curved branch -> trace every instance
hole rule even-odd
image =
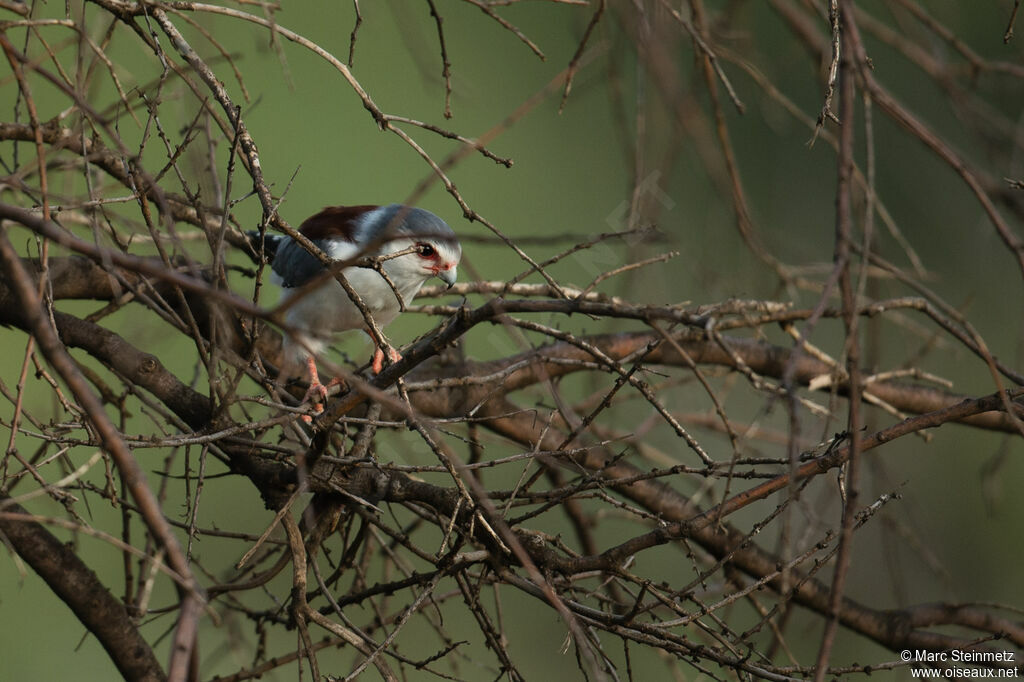
[[[8,502],[7,496],[0,496],[0,532],[11,544],[14,549],[46,583],[49,588],[64,602],[107,652],[120,673],[128,680],[151,681],[165,680],[166,676],[148,643],[142,636],[122,603],[111,594],[95,574],[68,545],[59,540],[40,524],[22,506]]]

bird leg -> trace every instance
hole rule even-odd
[[[310,378],[309,386],[302,400],[302,403],[311,402],[315,412],[319,413],[323,412],[323,402],[327,399],[329,388],[345,383],[341,377],[335,377],[329,380],[326,385],[321,383],[316,366],[315,359],[311,356],[307,358],[307,367]],[[311,423],[312,419],[309,415],[303,415],[302,420],[307,423]]]
[[[309,401],[315,396],[319,395],[320,401],[316,402],[321,402],[327,398],[327,387],[321,383],[319,377],[314,358],[311,356],[307,358],[307,367],[310,379],[309,386],[303,398],[303,403]]]
[[[371,367],[375,374],[379,374],[383,368],[383,363],[384,353],[382,348],[376,347]],[[398,351],[391,347],[389,347],[389,354],[391,362],[394,363],[402,359],[402,355]]]

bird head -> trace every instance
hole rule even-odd
[[[430,212],[422,209],[393,204],[377,210],[374,215],[368,216],[367,237],[385,240],[378,255],[385,256],[402,252],[406,253],[384,261],[384,268],[390,277],[406,281],[417,280],[421,283],[432,277],[438,277],[450,287],[456,282],[458,265],[461,258],[461,247],[454,232],[442,219]]]

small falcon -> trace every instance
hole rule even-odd
[[[462,250],[456,235],[442,219],[427,210],[395,204],[381,207],[368,205],[328,207],[304,221],[298,230],[333,261],[353,261],[365,257],[378,258],[387,280],[372,268],[353,266],[343,268],[344,277],[369,311],[379,329],[395,319],[403,306],[411,301],[429,278],[438,277],[450,287],[455,283]],[[271,280],[283,288],[282,303],[298,295],[305,285],[318,278],[323,282],[312,291],[304,293],[285,313],[284,322],[297,333],[285,336],[285,361],[291,367],[304,361],[310,375],[310,385],[304,400],[326,398],[328,386],[339,382],[336,378],[326,386],[320,383],[315,360],[339,332],[358,329],[368,333],[365,317],[334,277],[324,277],[325,265],[288,236],[266,234],[263,239],[263,250],[270,262],[273,273]],[[382,370],[383,350],[377,347],[372,364],[374,373]],[[254,249],[259,253],[261,237],[258,232],[246,232]],[[392,360],[401,358],[395,353]]]

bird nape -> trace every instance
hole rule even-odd
[[[353,263],[367,257],[375,266],[365,263],[343,267],[341,272],[379,330],[393,321],[429,278],[438,277],[450,287],[455,283],[462,250],[455,232],[439,217],[424,209],[393,204],[384,207],[368,205],[328,207],[304,221],[298,231],[335,263]],[[312,400],[320,412],[329,387],[341,382],[337,377],[325,384],[320,382],[315,360],[338,333],[358,329],[369,334],[367,317],[320,259],[290,236],[246,232],[253,248],[270,262],[273,282],[283,288],[281,303],[286,309],[284,316],[284,374],[304,362],[311,382],[302,401]],[[384,351],[377,345],[371,367],[376,374],[383,368]],[[397,361],[401,356],[391,349],[390,361]]]

